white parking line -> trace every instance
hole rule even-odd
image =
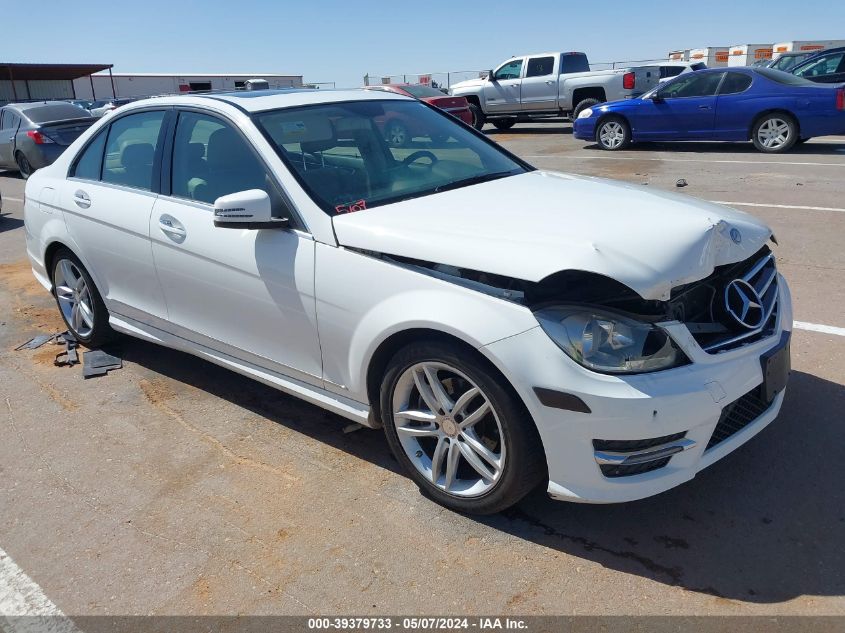
[[[822,207],[816,206],[790,205],[763,203],[737,202],[729,201],[709,201],[718,204],[733,206],[743,206],[765,208],[792,209],[805,210],[839,212],[845,212],[845,208]]]
[[[705,159],[667,158],[641,156],[606,156],[598,155],[594,156],[574,155],[527,155],[522,158],[537,159],[605,160],[629,160],[671,162],[715,163],[730,164],[769,165],[816,166],[845,167],[845,162],[828,163],[820,162],[749,160]]]
[[[831,326],[819,324],[797,321],[793,321],[793,328],[841,336],[845,336],[845,328]]]
[[[59,633],[79,633],[79,629],[74,624],[43,592],[39,586],[21,570],[9,555],[0,547],[0,620],[5,616],[5,620],[0,626],[0,631],[25,631],[48,630]],[[39,623],[31,616],[39,616],[50,620]]]
[[[24,200],[20,198],[10,197],[6,197],[2,200],[15,202],[19,202],[23,203],[25,201]]]

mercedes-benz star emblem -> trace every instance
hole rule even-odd
[[[731,238],[734,243],[739,244],[742,242],[742,236],[739,230],[735,228],[731,228],[729,233]]]
[[[762,299],[756,289],[748,282],[742,279],[735,279],[726,286],[724,296],[726,310],[740,326],[750,329],[756,329],[762,326],[765,319],[765,311],[762,304]]]

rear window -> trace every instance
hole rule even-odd
[[[561,55],[561,68],[560,73],[565,74],[581,72],[586,72],[590,70],[588,60],[586,55],[582,53],[571,53]]]
[[[784,85],[803,86],[818,85],[811,81],[786,72],[769,68],[755,68],[753,71],[771,80]]]
[[[429,86],[423,85],[405,85],[400,88],[417,98],[438,97],[444,96],[444,93]]]
[[[86,110],[78,106],[67,103],[56,104],[40,106],[26,109],[25,116],[34,123],[43,123],[73,119],[91,117],[91,114]]]

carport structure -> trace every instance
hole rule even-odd
[[[46,99],[76,99],[74,80],[83,77],[106,70],[112,75],[113,64],[63,64],[29,63],[10,63],[0,62],[0,103],[16,101],[28,101]],[[115,97],[113,78],[111,84],[113,94],[104,96]],[[93,79],[91,80],[92,95],[94,91]]]

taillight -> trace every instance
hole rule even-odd
[[[55,143],[52,139],[38,131],[33,131],[31,130],[26,133],[28,137],[32,139],[37,145]]]
[[[839,110],[845,110],[845,87],[840,87],[836,92],[836,108]]]
[[[635,72],[628,72],[623,75],[623,88],[627,90],[634,89],[635,85]]]

